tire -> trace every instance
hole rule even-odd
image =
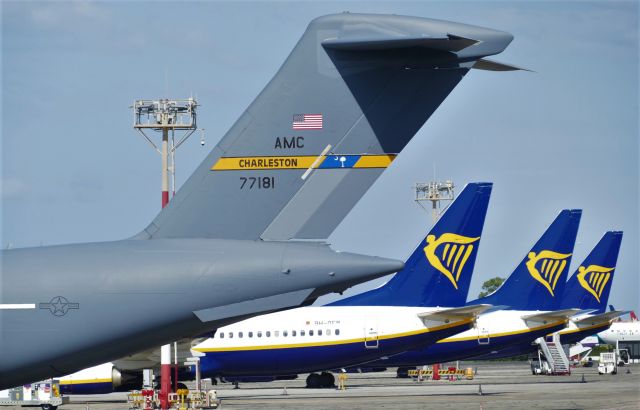
[[[408,372],[410,368],[411,369],[413,368],[405,367],[398,367],[397,372],[397,378],[409,378]]]
[[[330,388],[335,387],[335,378],[332,373],[326,372],[322,372],[319,377],[320,387],[323,388]]]
[[[320,386],[320,375],[319,375],[315,373],[312,373],[307,377],[306,382],[306,387],[309,388],[319,388]]]
[[[50,404],[42,404],[41,406],[42,410],[56,410],[57,408],[57,406],[54,406]]]

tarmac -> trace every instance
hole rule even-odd
[[[221,400],[221,409],[368,409],[423,409],[427,408],[450,409],[640,409],[640,368],[638,364],[621,367],[617,375],[599,375],[596,367],[588,368],[579,367],[572,369],[572,374],[563,376],[533,376],[527,362],[461,362],[460,368],[471,367],[477,372],[473,380],[460,380],[420,381],[410,378],[401,379],[396,377],[395,369],[377,373],[349,374],[345,390],[329,389],[308,389],[304,387],[306,374],[295,380],[266,383],[243,383],[236,390],[229,382],[213,386]],[[114,393],[106,395],[93,395],[71,396],[71,403],[60,407],[60,410],[98,410],[127,409],[126,393]]]

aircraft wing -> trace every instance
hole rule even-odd
[[[478,305],[473,305],[457,308],[447,308],[436,311],[427,312],[418,314],[418,317],[424,322],[425,326],[430,327],[438,326],[443,324],[447,324],[453,321],[458,321],[466,319],[473,319],[490,308],[493,305],[483,304]]]
[[[452,52],[457,52],[462,50],[479,42],[479,41],[449,34],[446,36],[439,37],[417,36],[406,36],[394,38],[389,38],[389,36],[378,37],[350,38],[345,39],[341,38],[328,39],[322,42],[322,47],[339,50],[364,51],[398,49],[416,47],[427,49]]]
[[[113,365],[119,370],[128,371],[135,371],[147,368],[158,369],[160,365],[160,361],[161,357],[159,348],[153,348],[112,361]],[[178,341],[177,345],[178,361],[180,364],[193,355],[191,351],[191,346],[205,339],[199,338],[194,339],[186,338]],[[173,356],[173,343],[171,346],[172,354]]]

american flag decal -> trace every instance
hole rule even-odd
[[[297,114],[293,116],[292,129],[295,130],[321,130],[323,127],[323,114]]]

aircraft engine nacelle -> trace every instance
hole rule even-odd
[[[121,372],[110,363],[107,363],[89,368],[60,378],[60,390],[62,394],[104,394],[113,392],[122,385],[123,378]]]

